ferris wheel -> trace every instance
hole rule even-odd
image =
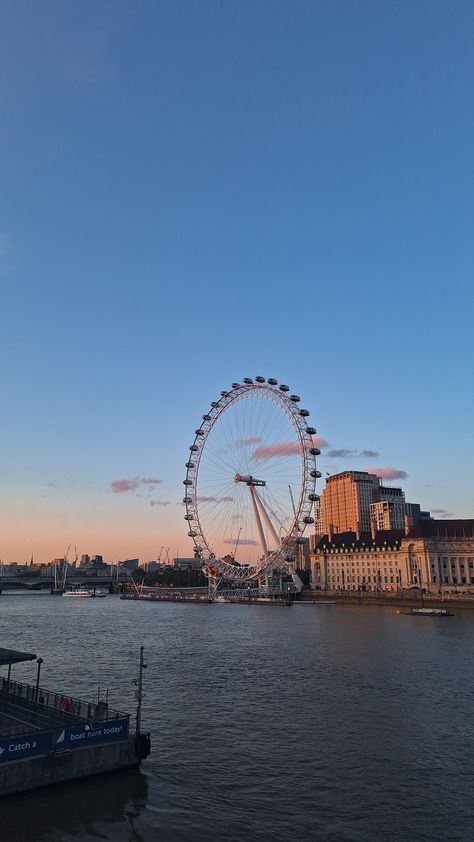
[[[316,481],[321,475],[316,466],[316,457],[321,453],[313,440],[317,430],[308,423],[309,411],[300,407],[300,397],[275,379],[258,376],[254,380],[247,377],[240,383],[233,383],[231,389],[222,391],[218,400],[212,402],[195,434],[186,466],[184,505],[189,537],[194,540],[195,552],[203,558],[203,570],[211,578],[239,581],[259,579],[262,575],[290,570],[306,526],[313,523],[312,508],[317,498]]]

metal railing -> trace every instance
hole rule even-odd
[[[121,718],[129,718],[129,715],[110,708],[106,702],[88,702],[63,694],[40,687],[33,686],[10,680],[5,677],[0,677],[0,695],[4,701],[20,703],[24,709],[50,716],[55,721],[59,713],[63,723],[72,725],[76,722],[96,722]]]

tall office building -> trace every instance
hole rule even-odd
[[[381,479],[374,474],[363,471],[345,471],[338,474],[328,477],[319,501],[315,506],[315,532],[320,535],[334,533],[379,531],[404,528],[405,516],[408,515],[409,522],[412,526],[421,516],[420,505],[406,503],[403,490],[398,487],[384,486]]]
[[[344,471],[344,472],[328,477],[321,498],[321,511],[319,519],[323,530],[323,534],[329,534],[331,530],[335,532],[360,531],[369,531],[371,527],[370,518],[370,504],[377,499],[376,494],[381,486],[381,480],[375,475],[360,471]]]

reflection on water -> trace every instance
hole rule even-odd
[[[136,769],[117,772],[111,775],[96,777],[59,785],[51,789],[37,790],[28,794],[18,794],[1,802],[1,813],[2,839],[18,842],[29,842],[33,839],[42,840],[70,839],[90,840],[99,838],[128,839],[143,840],[134,824],[147,800],[148,784],[146,776]]]
[[[150,604],[122,601],[117,598],[78,601],[34,594],[15,596],[6,592],[0,597],[0,644],[35,652],[43,657],[43,685],[77,696],[91,697],[98,685],[110,688],[110,705],[133,712],[135,704],[133,696],[140,644],[144,644],[147,663],[143,722],[152,735],[152,755],[140,772],[103,776],[1,801],[1,841],[111,840],[226,842],[311,839],[354,842],[405,840],[472,840],[470,792],[461,782],[473,780],[474,731],[470,693],[472,651],[474,643],[474,612],[458,610],[451,620],[397,615],[390,608],[329,605],[298,607]],[[14,679],[34,681],[35,664],[14,666]]]

